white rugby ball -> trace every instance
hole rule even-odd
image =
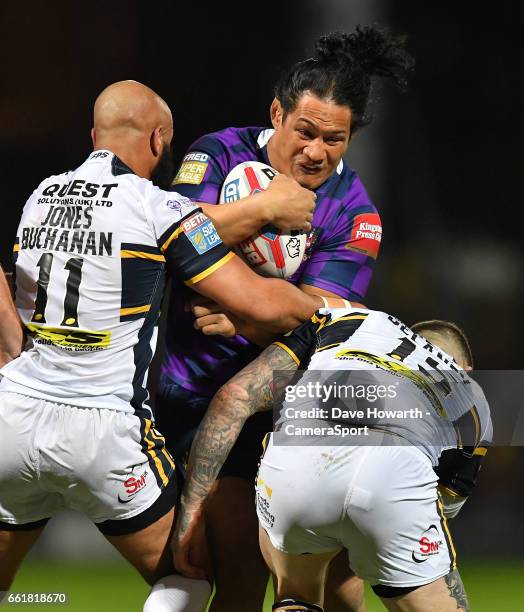
[[[287,278],[294,274],[302,262],[306,247],[307,239],[307,234],[301,230],[294,230],[290,232],[284,232],[271,225],[266,225],[253,235],[235,247],[235,251],[256,271],[265,276],[281,278]],[[224,181],[219,200],[220,204],[233,202],[265,190],[278,172],[268,165],[257,161],[248,161],[240,164],[233,168]]]

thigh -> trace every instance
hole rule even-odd
[[[331,562],[329,566],[325,591],[325,608],[330,612],[365,612],[364,593],[364,583],[350,568],[347,551],[342,549]]]
[[[254,505],[254,485],[241,478],[227,477],[217,481],[206,505],[206,527],[216,586],[216,595],[210,610],[215,611],[231,612],[261,609],[268,580],[268,572],[261,555],[258,543],[258,523]]]
[[[388,598],[381,598],[387,609],[393,612],[433,612],[437,610],[440,612],[469,612],[469,605],[464,587],[458,571],[455,570],[444,577],[399,596]]]
[[[134,566],[149,584],[153,584],[161,578],[174,573],[174,568],[170,544],[171,536],[174,525],[174,508],[170,509],[165,515],[141,530],[121,535],[106,535],[107,540]]]
[[[264,529],[260,528],[259,533],[261,551],[266,562],[276,579],[276,586],[275,601],[290,598],[309,602],[321,606],[323,605],[325,584],[328,567],[332,558],[337,555],[338,551],[317,554],[299,555],[290,555],[274,547]]]
[[[26,530],[3,530],[0,525],[0,602],[2,598],[2,591],[7,591],[10,587],[17,571],[21,563],[29,551],[40,535],[44,527],[42,526]]]

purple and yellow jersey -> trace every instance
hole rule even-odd
[[[289,281],[295,284],[305,284],[329,291],[349,300],[362,301],[369,285],[381,238],[381,220],[357,174],[341,160],[334,174],[316,190],[317,197],[312,226],[303,262]],[[188,291],[174,281],[168,316],[166,350],[162,366],[162,375],[182,386],[201,395],[212,396],[222,384],[258,355],[261,349],[242,337],[226,338],[219,336],[206,336],[193,328],[194,318],[192,314],[184,311],[184,300],[189,297]],[[257,127],[231,128],[203,136],[190,147],[173,182],[174,189],[179,193],[194,200],[215,204],[219,201],[220,191],[226,177],[235,166],[246,161],[258,161],[271,165],[267,151],[267,144],[273,133],[272,129]]]

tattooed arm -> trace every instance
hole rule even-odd
[[[297,368],[297,364],[287,352],[278,346],[272,344],[256,359],[226,383],[217,393],[211,402],[192,445],[189,461],[187,479],[179,506],[177,524],[172,543],[176,568],[188,577],[202,578],[201,570],[191,565],[190,558],[191,540],[200,523],[204,502],[220,470],[239,435],[246,420],[258,411],[271,410],[274,398],[272,388],[273,372],[277,370],[288,370],[293,373]]]

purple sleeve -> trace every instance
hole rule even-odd
[[[218,204],[222,186],[227,175],[227,153],[223,143],[210,135],[206,135],[195,142],[187,152],[173,182],[172,189],[184,196],[196,201],[213,204]]]
[[[334,293],[344,298],[357,301],[364,298],[372,275],[380,244],[382,230],[380,218],[359,178],[355,177],[348,192],[342,201],[333,200],[328,204],[340,207],[338,213],[328,227],[322,228],[322,234],[300,277],[300,283],[314,286]]]

